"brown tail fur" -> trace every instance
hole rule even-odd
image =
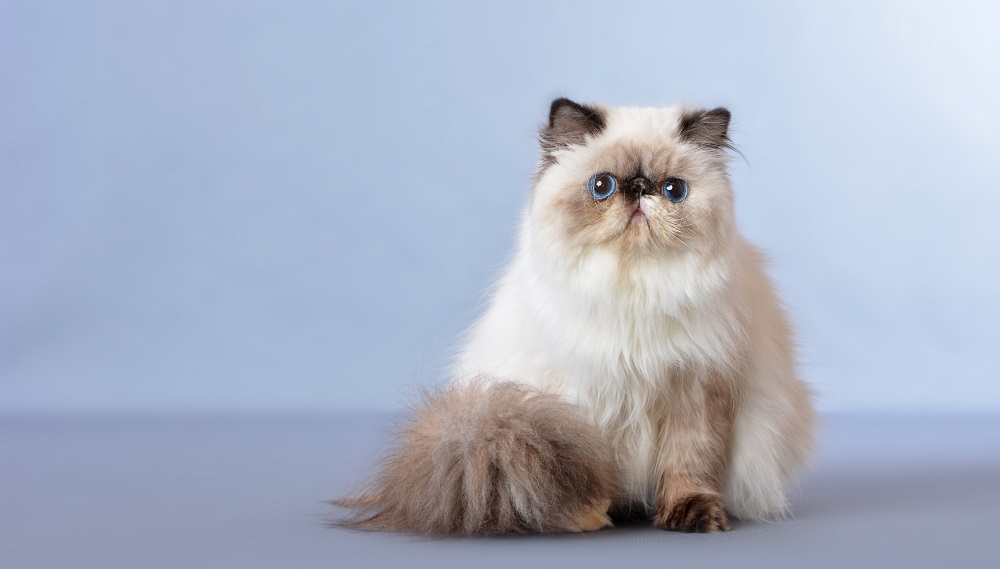
[[[466,386],[449,387],[434,395],[426,395],[414,411],[413,418],[398,431],[396,448],[384,459],[372,480],[358,496],[332,502],[354,512],[339,524],[363,529],[404,531],[434,535],[454,535],[580,531],[607,526],[606,510],[617,491],[618,475],[609,442],[585,417],[580,409],[553,396],[514,382],[489,383],[478,381]]]

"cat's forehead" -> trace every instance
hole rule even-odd
[[[654,175],[684,167],[688,159],[683,151],[679,132],[681,119],[685,109],[679,106],[663,108],[617,107],[604,109],[607,127],[589,143],[583,153],[590,170],[607,171],[623,175],[634,173]]]
[[[613,107],[604,109],[607,125],[602,134],[602,138],[614,140],[627,139],[639,142],[657,143],[667,140],[677,140],[679,129],[680,121],[685,109],[679,105],[665,108],[645,107]]]

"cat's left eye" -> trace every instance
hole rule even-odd
[[[672,202],[677,203],[682,201],[688,196],[688,188],[687,184],[684,180],[677,178],[669,178],[663,182],[662,189],[662,194]]]

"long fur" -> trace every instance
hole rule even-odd
[[[359,496],[334,503],[353,510],[354,515],[341,523],[362,529],[405,531],[433,535],[454,535],[581,531],[580,523],[587,512],[610,502],[616,496],[618,476],[608,440],[579,409],[554,396],[514,382],[486,382],[480,380],[425,396],[412,412],[412,418],[398,433],[397,444],[378,469],[377,474]]]
[[[685,108],[610,108],[588,104],[585,116],[598,112],[603,128],[565,146],[550,145],[522,219],[517,251],[492,296],[488,309],[470,330],[453,372],[457,381],[480,374],[513,378],[581,406],[613,441],[628,501],[656,510],[658,500],[671,490],[663,475],[670,462],[712,446],[700,432],[683,432],[695,423],[724,419],[706,409],[705,396],[714,390],[731,394],[723,468],[717,477],[728,513],[740,518],[759,519],[781,516],[789,507],[784,490],[811,455],[814,419],[809,388],[797,376],[792,331],[766,271],[765,258],[738,232],[727,170],[728,110],[698,111]],[[648,224],[630,220],[634,204],[622,192],[598,202],[587,191],[587,179],[600,172],[613,172],[623,186],[630,176],[643,175],[654,181],[672,176],[688,180],[691,195],[678,205],[654,195],[640,197]]]
[[[541,133],[542,159],[531,197],[524,211],[516,254],[494,291],[488,309],[469,331],[449,389],[424,401],[400,435],[399,443],[362,496],[339,503],[355,510],[352,526],[439,534],[569,531],[599,528],[608,505],[652,513],[655,525],[670,530],[708,532],[728,530],[728,515],[759,520],[788,512],[785,489],[811,455],[814,422],[810,390],[797,376],[791,328],[767,274],[763,255],[743,238],[736,225],[727,166],[729,112],[721,108],[708,111],[683,108],[609,108],[558,99]],[[595,199],[588,190],[587,179],[603,172],[617,177],[621,189],[606,199]],[[691,192],[677,203],[650,189],[670,177],[685,179]]]

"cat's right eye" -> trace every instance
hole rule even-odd
[[[617,187],[617,180],[609,173],[594,174],[589,181],[589,189],[594,198],[600,200],[606,199],[614,193]]]

